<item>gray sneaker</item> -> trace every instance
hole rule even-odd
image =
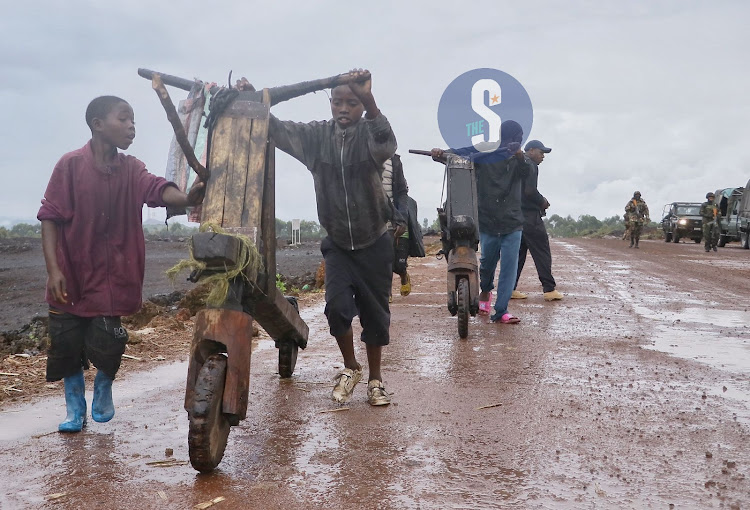
[[[360,366],[359,370],[354,370],[346,368],[341,371],[334,379],[336,383],[331,395],[333,400],[340,403],[345,403],[349,401],[356,386],[362,378],[362,370]]]
[[[368,387],[367,391],[368,403],[373,406],[387,405],[391,403],[391,397],[386,391],[382,382],[378,380],[374,379],[368,382]]]

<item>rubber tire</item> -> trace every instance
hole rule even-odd
[[[291,340],[278,340],[277,343],[279,351],[278,371],[281,378],[288,378],[292,377],[297,361],[299,347],[295,341]]]
[[[680,240],[680,238],[677,234],[673,234],[672,239],[673,243],[678,244]]]
[[[278,372],[281,378],[288,378],[292,376],[296,365],[299,347],[293,340],[283,340],[275,340],[276,347],[279,349],[278,366]],[[296,297],[292,296],[284,296],[285,298],[295,309],[299,314],[299,306]]]
[[[740,235],[740,243],[742,248],[746,249],[750,249],[750,232],[741,232]]]
[[[196,380],[192,404],[189,413],[189,424],[188,441],[190,462],[194,469],[202,473],[210,472],[216,468],[223,457],[230,430],[230,424],[227,418],[222,412],[222,401],[226,375],[227,359],[224,355],[214,354],[209,357],[201,368]]]
[[[694,243],[698,244],[702,242],[702,238],[695,238],[693,239]]]
[[[458,333],[460,338],[465,340],[468,336],[468,321],[470,313],[470,302],[469,283],[467,278],[461,278],[458,283],[457,290],[457,305],[458,327]]]
[[[665,232],[665,242],[669,243],[672,239],[672,234],[667,232]]]
[[[727,236],[723,234],[720,234],[717,245],[719,247],[723,247],[726,245],[727,241]]]

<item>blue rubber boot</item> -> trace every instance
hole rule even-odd
[[[85,383],[82,369],[75,375],[64,378],[64,385],[67,414],[66,419],[59,425],[58,430],[61,432],[80,432],[86,424],[87,410],[85,395]]]
[[[115,412],[112,396],[112,386],[113,380],[99,369],[94,381],[94,389],[92,409],[92,417],[94,421],[102,423],[110,421],[113,417]]]

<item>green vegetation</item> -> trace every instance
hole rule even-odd
[[[553,237],[588,237],[601,238],[607,236],[614,236],[618,237],[622,236],[625,230],[625,225],[621,216],[614,216],[600,220],[593,216],[589,215],[580,215],[577,220],[568,215],[564,218],[555,214],[543,219],[548,233]],[[644,237],[649,238],[655,234],[658,238],[660,235],[659,224],[652,222],[644,226]]]
[[[0,227],[0,239],[5,238],[18,238],[23,237],[32,238],[41,236],[41,222],[35,224],[19,223],[15,225],[10,229],[4,227]]]
[[[144,234],[149,236],[166,237],[188,237],[198,232],[199,228],[196,226],[190,226],[174,221],[168,224],[168,226],[164,224],[153,225],[155,224],[147,225],[143,225]]]
[[[276,286],[279,291],[283,294],[287,291],[287,287],[285,282],[283,281],[282,276],[281,274],[277,273],[276,276]]]
[[[621,236],[625,228],[622,216],[614,216],[600,220],[590,215],[582,215],[575,219],[569,215],[564,217],[555,214],[544,219],[548,233],[553,237],[592,237],[599,238],[607,236]],[[162,237],[188,237],[198,231],[198,227],[193,227],[174,221],[167,226],[162,224],[156,225],[144,225],[144,231],[147,235]],[[10,228],[0,227],[0,238],[41,237],[41,223],[31,224],[19,223]],[[327,235],[325,231],[316,221],[302,220],[300,224],[301,240],[315,240],[323,238]],[[280,238],[291,238],[291,221],[286,221],[276,218],[276,236]],[[652,221],[649,225],[644,227],[645,237],[660,237],[659,224]],[[440,228],[437,217],[429,227],[439,232]],[[426,226],[429,221],[425,217],[422,224]]]

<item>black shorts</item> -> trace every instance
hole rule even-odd
[[[95,367],[113,379],[118,371],[128,338],[127,332],[121,323],[120,317],[82,317],[50,308],[49,313],[49,321],[50,347],[48,351],[46,380],[50,382],[59,380],[77,373],[82,368],[89,369],[89,359]]]
[[[326,316],[328,320],[331,336],[341,336],[348,331],[355,316],[359,315],[362,328],[361,340],[366,344],[380,346],[388,345],[389,340],[390,313],[388,300],[392,282],[392,265],[394,257],[393,236],[386,231],[373,245],[363,249],[353,251],[340,249],[327,236],[321,244],[321,251],[325,260]]]

